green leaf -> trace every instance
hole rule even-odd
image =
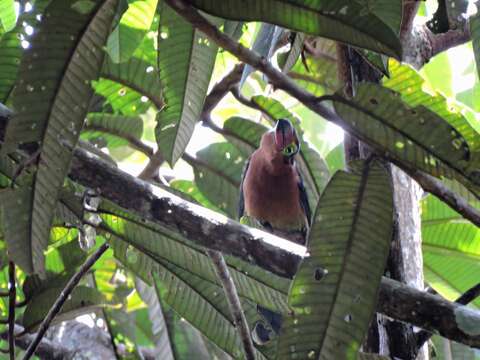
[[[401,1],[381,0],[373,1],[359,1],[353,2],[348,0],[334,1],[317,0],[313,1],[297,0],[246,0],[241,2],[230,0],[220,2],[209,0],[194,0],[190,2],[195,6],[214,15],[229,19],[248,21],[260,21],[278,25],[298,31],[327,38],[389,55],[401,59],[401,46],[397,36],[402,14]]]
[[[175,180],[170,183],[171,187],[184,193],[190,198],[186,200],[193,200],[204,207],[208,208],[217,212],[222,213],[222,211],[215,205],[200,191],[198,187],[194,182],[187,180]]]
[[[408,65],[403,65],[391,59],[389,63],[389,68],[391,75],[390,79],[384,79],[383,85],[401,94],[401,100],[411,107],[423,106],[432,111],[442,118],[455,128],[463,137],[467,142],[471,152],[476,152],[480,151],[480,140],[478,136],[480,128],[480,124],[471,121],[462,114],[463,108],[438,92],[432,91],[427,92],[423,89],[428,86],[426,80],[414,69]]]
[[[297,61],[288,74],[295,82],[316,96],[320,96],[326,93],[332,93],[338,90],[340,86],[338,79],[336,42],[325,39],[317,39],[315,49],[318,55],[313,56],[306,54],[305,60],[306,66],[303,61]]]
[[[0,79],[1,77],[0,86],[0,102],[5,103],[9,97],[13,89],[17,76],[18,69],[22,52],[18,31],[11,31],[10,33],[4,34],[0,41]]]
[[[445,176],[449,178],[455,177],[480,197],[480,181],[477,177],[475,169],[471,169],[475,163],[475,159],[470,162],[472,154],[465,138],[457,129],[435,113],[422,105],[411,107],[399,97],[398,93],[375,84],[364,83],[358,87],[356,96],[351,99],[342,98],[339,94],[333,99],[336,112],[348,123],[348,130],[357,136],[369,139],[371,146],[411,168],[416,168],[438,177]]]
[[[176,266],[214,284],[218,283],[216,273],[210,258],[202,252],[189,246],[184,242],[171,237],[168,232],[161,234],[145,227],[112,215],[102,214],[104,229],[130,244],[130,250],[126,249],[126,265],[142,269],[137,274],[146,282],[151,284],[150,272],[153,265],[149,262],[143,263],[143,258],[135,255],[135,249],[150,256],[157,263],[165,267]],[[240,270],[232,267],[230,271],[238,291],[241,296],[274,310],[281,312],[286,311],[284,294],[276,289],[280,284],[284,285],[286,280],[270,274],[269,279],[255,280],[256,272],[246,274]]]
[[[137,48],[150,28],[153,21],[158,0],[130,0],[127,11],[123,14],[119,24],[115,28],[110,35],[107,42],[107,52],[114,63],[120,63],[129,59]]]
[[[162,84],[165,103],[165,109],[159,112],[157,116],[156,138],[160,149],[168,162],[172,165],[181,157],[193,133],[195,125],[199,119],[213,69],[217,52],[217,46],[211,42],[206,36],[194,28],[163,1],[160,6],[160,22],[158,42],[160,80]]]
[[[232,218],[237,218],[237,214],[239,191],[242,171],[247,157],[232,144],[228,143],[213,143],[196,153],[198,161],[190,165],[194,165],[195,181],[199,189],[209,200]]]
[[[478,13],[474,15],[469,18],[470,33],[471,33],[472,42],[476,65],[477,70],[477,74],[480,74],[480,12],[476,12]]]
[[[297,32],[293,34],[294,37],[292,43],[291,41],[291,46],[288,52],[279,54],[277,57],[279,67],[281,68],[283,73],[288,73],[295,64],[299,58],[303,49],[304,39],[305,41],[305,34]]]
[[[384,166],[375,161],[353,164],[353,172],[349,173],[339,171],[333,176],[319,202],[309,240],[309,250],[310,256],[304,259],[295,277],[289,292],[289,306],[291,315],[284,320],[283,330],[279,341],[278,354],[280,358],[298,358],[353,359],[361,345],[375,309],[377,293],[388,254],[391,239],[393,222],[393,198],[390,178]]]
[[[81,138],[100,145],[108,145],[109,148],[113,148],[125,145],[133,145],[141,139],[143,132],[143,120],[139,117],[131,117],[102,113],[89,113],[86,122]]]
[[[230,317],[228,307],[223,296],[221,287],[204,280],[192,273],[173,266],[173,272],[171,267],[166,268],[144,254],[136,254],[137,258],[135,262],[131,262],[132,250],[116,238],[113,244],[117,258],[137,274],[144,274],[147,270],[152,275],[158,298],[162,305],[166,304],[173,309],[176,313],[202,332],[202,334],[222,349],[236,358],[240,358],[241,350],[238,343],[239,339]],[[137,264],[144,264],[139,268]]]
[[[107,304],[103,294],[96,289],[80,285],[73,290],[69,298],[64,304],[59,314],[54,318],[53,323],[57,323],[74,318],[82,314],[90,312],[96,308],[105,306]],[[60,294],[63,288],[56,288],[52,287],[39,294],[29,302],[25,310],[22,323],[23,326],[30,331],[34,330],[43,320],[51,307]]]
[[[329,167],[330,173],[334,173],[339,170],[344,170],[346,167],[345,152],[343,143],[341,143],[338,145],[328,153],[326,157],[326,161]]]
[[[103,96],[108,104],[112,107],[114,113],[119,113],[128,116],[138,116],[138,115],[146,112],[151,105],[149,98],[130,87],[118,82],[102,78],[97,81],[93,81],[92,84],[95,90],[96,94]]]
[[[96,78],[100,70],[104,55],[102,48],[110,30],[118,0],[110,0],[98,5],[92,16],[80,15],[72,7],[73,1],[55,0],[47,8],[47,15],[32,40],[31,47],[27,50],[20,67],[19,78],[13,98],[15,107],[18,111],[7,128],[5,142],[10,145],[26,142],[42,142],[41,153],[33,191],[33,205],[30,234],[34,272],[44,272],[44,251],[47,244],[59,190],[68,171],[73,149],[76,145],[92,93],[89,81]],[[57,55],[53,61],[51,54]]]
[[[30,216],[32,205],[32,192],[30,186],[25,186],[15,189],[4,189],[0,191],[0,201],[2,220],[1,228],[3,230],[10,260],[14,262],[24,271],[28,274],[33,272],[32,253],[32,248],[30,242],[30,234],[29,230],[30,222]]]
[[[241,342],[236,329],[231,321],[215,309],[214,305],[180,279],[165,269],[160,269],[153,273],[156,289],[159,297],[161,297],[180,315],[199,330],[210,340],[237,360],[243,358]],[[261,354],[257,352],[256,359],[265,359]],[[217,296],[221,295],[217,293]]]
[[[16,23],[16,15],[15,11],[14,0],[0,0],[0,21],[3,32],[8,32],[14,28]]]
[[[155,352],[160,359],[175,359],[174,352],[170,338],[175,334],[170,334],[165,318],[164,313],[154,288],[149,286],[141,280],[137,278],[135,281],[135,285],[138,292],[143,301],[145,302],[148,308],[148,316],[152,325],[152,333],[154,337],[155,345]]]
[[[132,56],[128,61],[120,64],[115,64],[108,58],[106,59],[101,72],[101,77],[115,82],[133,90],[144,96],[160,110],[163,106],[163,101],[161,95],[161,87],[157,67],[149,62]],[[153,48],[148,50],[149,52],[153,52]],[[146,102],[144,98],[141,102]]]
[[[454,300],[470,288],[477,284],[480,271],[480,230],[473,224],[466,220],[435,197],[429,195],[422,203],[422,242],[425,276],[428,283],[443,296],[450,300]],[[472,303],[480,309],[480,298]]]
[[[279,37],[283,31],[283,29],[274,25],[266,23],[262,23],[259,30],[256,35],[251,49],[253,51],[270,62],[270,59],[273,55],[276,48],[277,42]],[[256,70],[250,65],[246,64],[243,70],[242,75],[240,81],[238,85],[239,89],[241,89],[245,81],[251,73]]]

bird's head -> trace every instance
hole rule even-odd
[[[300,149],[300,144],[295,129],[289,120],[285,119],[279,119],[274,128],[263,135],[258,151],[258,155],[264,158],[269,165],[270,171],[277,174],[287,170],[294,162],[294,158]]]
[[[300,148],[300,145],[295,129],[289,120],[285,119],[279,119],[276,124],[274,131],[274,137],[275,147],[278,152],[281,152],[284,157],[291,158],[296,154],[297,154]]]

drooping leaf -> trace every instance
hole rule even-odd
[[[251,49],[253,51],[264,58],[269,61],[273,54],[276,47],[277,42],[283,30],[283,29],[277,26],[271,24],[263,23],[260,28],[256,36]],[[247,64],[246,65],[243,70],[241,78],[238,86],[241,89],[245,81],[250,74],[256,70],[253,67]]]
[[[131,255],[137,251],[126,247],[121,241],[114,239],[114,245],[115,253],[119,260],[137,274],[145,274],[145,270],[150,272],[149,277],[153,282],[157,291],[157,295],[163,306],[167,305],[173,309],[176,313],[202,332],[208,339],[235,358],[239,358],[241,353],[238,342],[238,337],[235,329],[232,324],[224,298],[221,294],[221,287],[212,283],[206,282],[194,274],[175,267],[174,271],[166,268],[144,254],[138,253],[134,262]],[[181,277],[175,271],[179,271]]]
[[[450,359],[469,360],[478,360],[478,356],[476,356],[475,350],[469,346],[451,341],[438,335],[434,335],[432,338],[433,348],[434,351],[431,352],[435,354],[431,358],[434,360]],[[445,342],[449,342],[449,346],[445,346]]]
[[[135,286],[141,297],[148,307],[148,313],[152,326],[152,331],[155,341],[155,352],[159,358],[169,360],[174,360],[174,352],[170,338],[175,334],[169,334],[169,331],[161,305],[157,297],[155,290],[143,281],[137,278],[135,281]]]
[[[151,105],[151,101],[147,96],[143,95],[134,89],[121,83],[107,79],[101,79],[92,83],[95,90],[96,94],[103,96],[108,104],[112,107],[114,113],[119,113],[128,116],[136,116],[139,114],[145,113]]]
[[[367,138],[375,149],[389,155],[407,166],[416,168],[438,177],[445,176],[449,178],[454,177],[460,181],[479,197],[480,195],[480,181],[477,177],[478,169],[475,169],[476,160],[470,160],[473,155],[465,138],[458,130],[434,112],[423,106],[411,107],[399,97],[398,93],[375,84],[364,83],[358,87],[356,96],[351,99],[341,98],[341,94],[334,96],[334,103],[335,109],[348,125],[348,130],[361,138]]]
[[[81,138],[100,145],[106,145],[110,148],[114,148],[119,146],[128,145],[135,147],[139,142],[143,133],[143,120],[139,117],[131,117],[102,113],[89,113],[86,122]]]
[[[32,249],[30,243],[30,235],[29,231],[30,219],[29,215],[32,208],[32,192],[30,186],[25,186],[17,189],[3,189],[0,193],[0,202],[2,219],[1,226],[4,234],[10,260],[16,263],[27,274],[33,272],[32,253]]]
[[[477,70],[477,74],[480,74],[480,12],[476,12],[478,13],[474,15],[469,18],[469,23],[471,36],[476,66]]]
[[[130,244],[131,252],[125,250],[127,263],[142,269],[138,274],[146,283],[151,283],[150,272],[153,265],[148,263],[142,263],[143,259],[135,255],[136,249],[148,255],[159,264],[169,268],[171,264],[198,276],[214,284],[219,283],[214,268],[209,257],[202,252],[190,247],[178,240],[115,216],[103,214],[104,229]],[[230,271],[239,293],[243,297],[268,308],[281,312],[285,311],[284,293],[276,289],[280,286],[288,287],[288,280],[286,285],[286,280],[270,274],[269,279],[255,280],[256,271],[246,274],[241,270],[232,267]],[[129,257],[130,252],[133,256]]]
[[[222,211],[215,205],[200,191],[198,187],[193,181],[185,180],[175,180],[170,183],[171,187],[184,193],[189,197],[199,204],[207,208],[214,210],[214,211],[222,213]]]
[[[22,53],[21,43],[16,30],[3,35],[0,41],[0,102],[5,103],[10,95],[17,76],[17,73]]]
[[[196,153],[198,162],[194,164],[195,182],[200,190],[212,203],[217,205],[221,210],[225,212],[232,218],[237,218],[238,197],[242,171],[246,158],[235,146],[229,143],[214,143]]]
[[[43,252],[47,245],[59,190],[67,173],[74,148],[82,126],[92,92],[89,82],[97,77],[103,60],[103,46],[109,32],[118,0],[109,0],[103,3],[98,2],[90,14],[79,14],[72,6],[74,1],[54,0],[46,10],[47,14],[32,39],[31,47],[27,50],[20,67],[19,78],[13,97],[14,105],[17,111],[7,129],[3,151],[9,151],[9,147],[24,142],[42,142],[41,153],[33,191],[33,204],[30,234],[34,271],[44,272],[44,257]],[[52,61],[52,53],[56,55]]]
[[[163,1],[160,6],[160,22],[158,44],[160,78],[164,92],[165,108],[157,114],[157,121],[156,136],[159,147],[168,162],[172,165],[181,157],[193,133],[194,128],[200,116],[213,68],[217,51],[217,46],[210,42],[208,38],[181,17]]]
[[[120,63],[129,59],[139,45],[150,28],[153,20],[158,0],[131,0],[128,5],[128,9],[124,12],[120,21],[110,35],[107,42],[107,51],[111,59],[116,63]]]
[[[297,0],[292,1],[282,0],[249,0],[240,2],[233,0],[218,2],[210,0],[192,0],[193,5],[207,12],[224,18],[247,21],[263,21],[306,33],[320,36],[352,45],[365,48],[399,58],[401,54],[401,46],[397,36],[402,14],[401,1],[394,1],[380,0],[373,3],[360,1],[354,2],[348,0],[334,1],[317,0],[313,1]]]
[[[102,78],[110,80],[122,85],[127,88],[136,92],[147,99],[143,98],[139,99],[144,103],[151,102],[157,109],[161,109],[163,107],[163,103],[161,95],[161,88],[160,81],[156,65],[144,60],[132,56],[128,61],[118,64],[113,63],[109,58],[106,59],[101,72]],[[141,111],[139,106],[137,104],[137,115]],[[149,52],[154,51],[151,48]]]
[[[410,66],[390,59],[389,66],[389,70],[391,75],[390,79],[384,79],[383,85],[399,93],[402,100],[411,107],[423,106],[434,112],[445,120],[459,132],[467,142],[471,152],[476,152],[480,151],[480,140],[478,136],[480,129],[480,125],[470,120],[462,114],[463,108],[456,104],[449,98],[448,99],[440,93],[431,91],[427,93],[424,89],[426,82],[424,78],[414,69]]]
[[[299,85],[317,96],[323,95],[327,93],[332,93],[338,90],[340,86],[338,79],[336,42],[325,39],[317,39],[312,45],[316,53],[311,55],[306,52],[305,62],[298,60],[287,74]]]
[[[335,174],[325,190],[319,202],[308,245],[310,256],[304,259],[295,277],[289,292],[289,306],[292,315],[286,317],[279,342],[278,353],[279,358],[298,358],[351,359],[355,358],[375,309],[377,293],[389,250],[393,221],[393,198],[389,175],[384,166],[373,161],[356,164],[352,174],[340,171]]]
[[[223,350],[236,359],[243,358],[241,342],[236,329],[230,321],[215,310],[213,305],[178,278],[171,273],[162,269],[158,269],[153,275],[158,296],[163,298],[175,311],[186,319],[190,323],[198,329],[210,340]],[[266,359],[258,352],[256,352],[256,359]],[[178,296],[179,289],[183,292],[183,296]]]
[[[450,300],[454,300],[469,289],[478,283],[478,274],[480,274],[480,231],[478,227],[466,220],[438,199],[429,195],[422,203],[422,244],[424,263],[424,269],[426,280],[431,286],[443,296]],[[480,300],[478,299],[472,303],[480,309]]]
[[[96,289],[80,285],[73,290],[69,299],[64,304],[59,314],[54,318],[53,323],[57,323],[63,321],[74,318],[82,314],[90,312],[95,308],[101,307],[107,305],[103,294]],[[34,330],[42,321],[53,304],[58,297],[63,288],[58,288],[52,287],[39,294],[28,303],[24,313],[22,325],[30,331]]]
[[[16,15],[15,11],[14,0],[0,0],[0,22],[3,32],[8,32],[14,28],[16,23]]]
[[[284,73],[288,73],[295,64],[299,58],[302,51],[305,38],[304,34],[299,32],[293,33],[293,40],[290,47],[289,51],[283,54],[279,54],[277,58],[280,67]]]

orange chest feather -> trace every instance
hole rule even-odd
[[[271,174],[261,167],[251,165],[244,180],[243,187],[246,214],[262,221],[268,221],[275,228],[290,228],[304,223],[305,217],[303,210],[300,205],[298,183],[299,179],[294,168],[290,167],[288,172],[276,176]]]

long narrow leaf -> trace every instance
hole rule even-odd
[[[365,4],[348,0],[329,1],[325,0],[308,1],[304,0],[228,0],[219,2],[212,0],[194,0],[190,2],[201,9],[215,15],[230,19],[248,21],[263,21],[306,33],[324,37],[365,48],[399,58],[401,53],[401,46],[397,36],[402,14],[401,1],[384,0],[378,1],[374,4]]]
[[[90,13],[78,12],[73,5],[75,1],[55,0],[47,7],[45,17],[24,57],[20,68],[19,79],[14,95],[14,105],[18,112],[7,128],[4,151],[21,142],[42,142],[40,160],[34,186],[33,205],[30,235],[34,271],[42,272],[44,268],[44,256],[59,190],[67,173],[73,151],[79,136],[92,92],[89,82],[97,77],[103,61],[104,53],[102,49],[108,36],[118,0],[98,1]],[[54,61],[51,54],[55,54]]]
[[[160,22],[158,42],[160,79],[164,90],[165,109],[157,114],[157,121],[156,136],[159,147],[169,163],[173,165],[180,157],[184,151],[193,133],[194,128],[200,116],[213,68],[218,47],[169,7],[166,3],[162,2],[160,6]]]
[[[385,168],[374,161],[355,165],[353,173],[337,172],[328,185],[319,203],[309,241],[310,256],[303,261],[290,289],[289,300],[291,315],[286,318],[279,344],[278,357],[283,358],[354,359],[364,337],[375,308],[378,289],[388,254],[393,224],[393,198],[390,178]]]

